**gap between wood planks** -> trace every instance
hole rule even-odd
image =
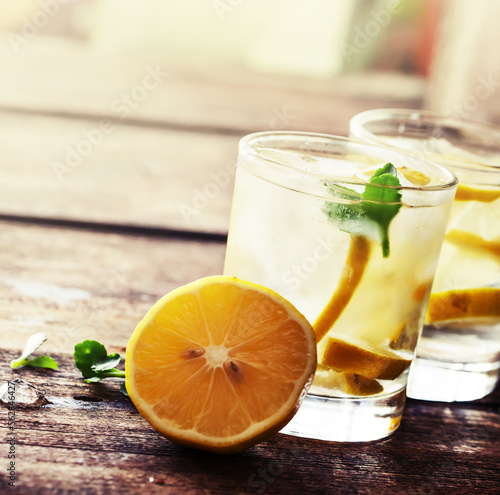
[[[227,235],[218,233],[194,231],[149,226],[118,224],[120,223],[103,223],[97,222],[49,218],[30,216],[23,216],[0,214],[0,221],[14,223],[57,227],[101,233],[112,233],[125,235],[175,239],[193,240],[222,243],[227,243]]]
[[[190,124],[179,122],[170,122],[161,120],[157,120],[129,117],[125,119],[115,118],[105,114],[97,114],[59,110],[31,109],[13,106],[0,105],[0,112],[13,113],[24,115],[51,117],[98,122],[104,119],[109,120],[112,124],[121,126],[151,128],[157,129],[174,130],[204,134],[214,134],[230,136],[243,136],[257,131],[258,129],[250,127],[242,127],[210,126],[199,124]],[[345,134],[345,130],[337,130],[337,134]]]

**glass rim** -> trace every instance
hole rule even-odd
[[[325,181],[330,180],[340,181],[345,184],[362,185],[369,184],[380,188],[413,191],[432,192],[449,190],[457,186],[458,180],[454,173],[423,154],[416,156],[410,151],[395,147],[370,143],[357,139],[349,137],[323,133],[296,131],[262,131],[245,135],[240,139],[239,148],[239,153],[249,156],[260,161],[267,162],[286,170],[294,172],[299,172],[305,176]],[[331,143],[351,143],[364,149],[377,151],[402,157],[408,160],[417,160],[430,166],[438,171],[442,177],[446,178],[445,182],[428,186],[408,185],[388,185],[374,184],[360,178],[348,178],[335,174],[302,169],[279,160],[263,155],[256,150],[255,143],[268,141],[281,138],[297,143],[299,138],[308,138]],[[297,145],[297,150],[301,149]]]
[[[380,108],[363,111],[353,116],[350,121],[350,128],[355,126],[356,132],[370,143],[398,149],[405,149],[394,145],[386,143],[375,134],[369,131],[364,127],[366,123],[371,123],[394,120],[396,122],[418,122],[421,117],[427,119],[430,124],[437,128],[441,126],[446,126],[455,129],[472,129],[497,134],[500,142],[500,127],[494,125],[489,123],[458,117],[443,114],[435,111],[427,110],[396,108]],[[480,161],[472,167],[470,162],[454,158],[441,157],[438,162],[466,171],[471,171],[487,173],[496,173],[500,172],[500,164],[491,163],[481,157]],[[425,151],[420,150],[415,152],[427,156]]]

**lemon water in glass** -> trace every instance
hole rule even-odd
[[[389,145],[412,152],[415,157],[425,155],[445,166],[457,176],[459,183],[437,270],[427,313],[427,319],[417,351],[417,357],[412,366],[408,387],[408,395],[413,398],[447,402],[479,399],[492,391],[498,381],[500,366],[500,129],[489,125],[421,111],[381,109],[360,113],[350,121],[351,135],[368,142]]]
[[[370,441],[387,436],[399,426],[404,406],[408,369],[414,355],[456,186],[456,178],[448,171],[423,159],[417,160],[403,153],[334,136],[287,132],[268,132],[246,136],[240,144],[224,273],[270,287],[288,299],[308,318],[315,330],[318,349],[318,366],[313,384],[296,415],[283,431],[289,434],[334,441]]]

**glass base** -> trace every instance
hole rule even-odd
[[[296,415],[280,432],[284,434],[328,441],[347,442],[362,442],[371,441],[383,438],[394,432],[400,424],[406,396],[404,389],[391,394],[353,398],[348,397],[336,398],[307,394]]]
[[[462,363],[446,362],[417,357],[413,361],[410,371],[407,392],[409,398],[431,401],[450,402],[470,401],[482,398],[492,392],[500,378],[500,362],[478,363]]]

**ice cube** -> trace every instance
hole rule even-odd
[[[0,386],[0,402],[6,406],[13,404],[14,407],[32,407],[37,408],[50,403],[50,402],[41,391],[29,383],[21,379],[17,378],[5,383]]]

